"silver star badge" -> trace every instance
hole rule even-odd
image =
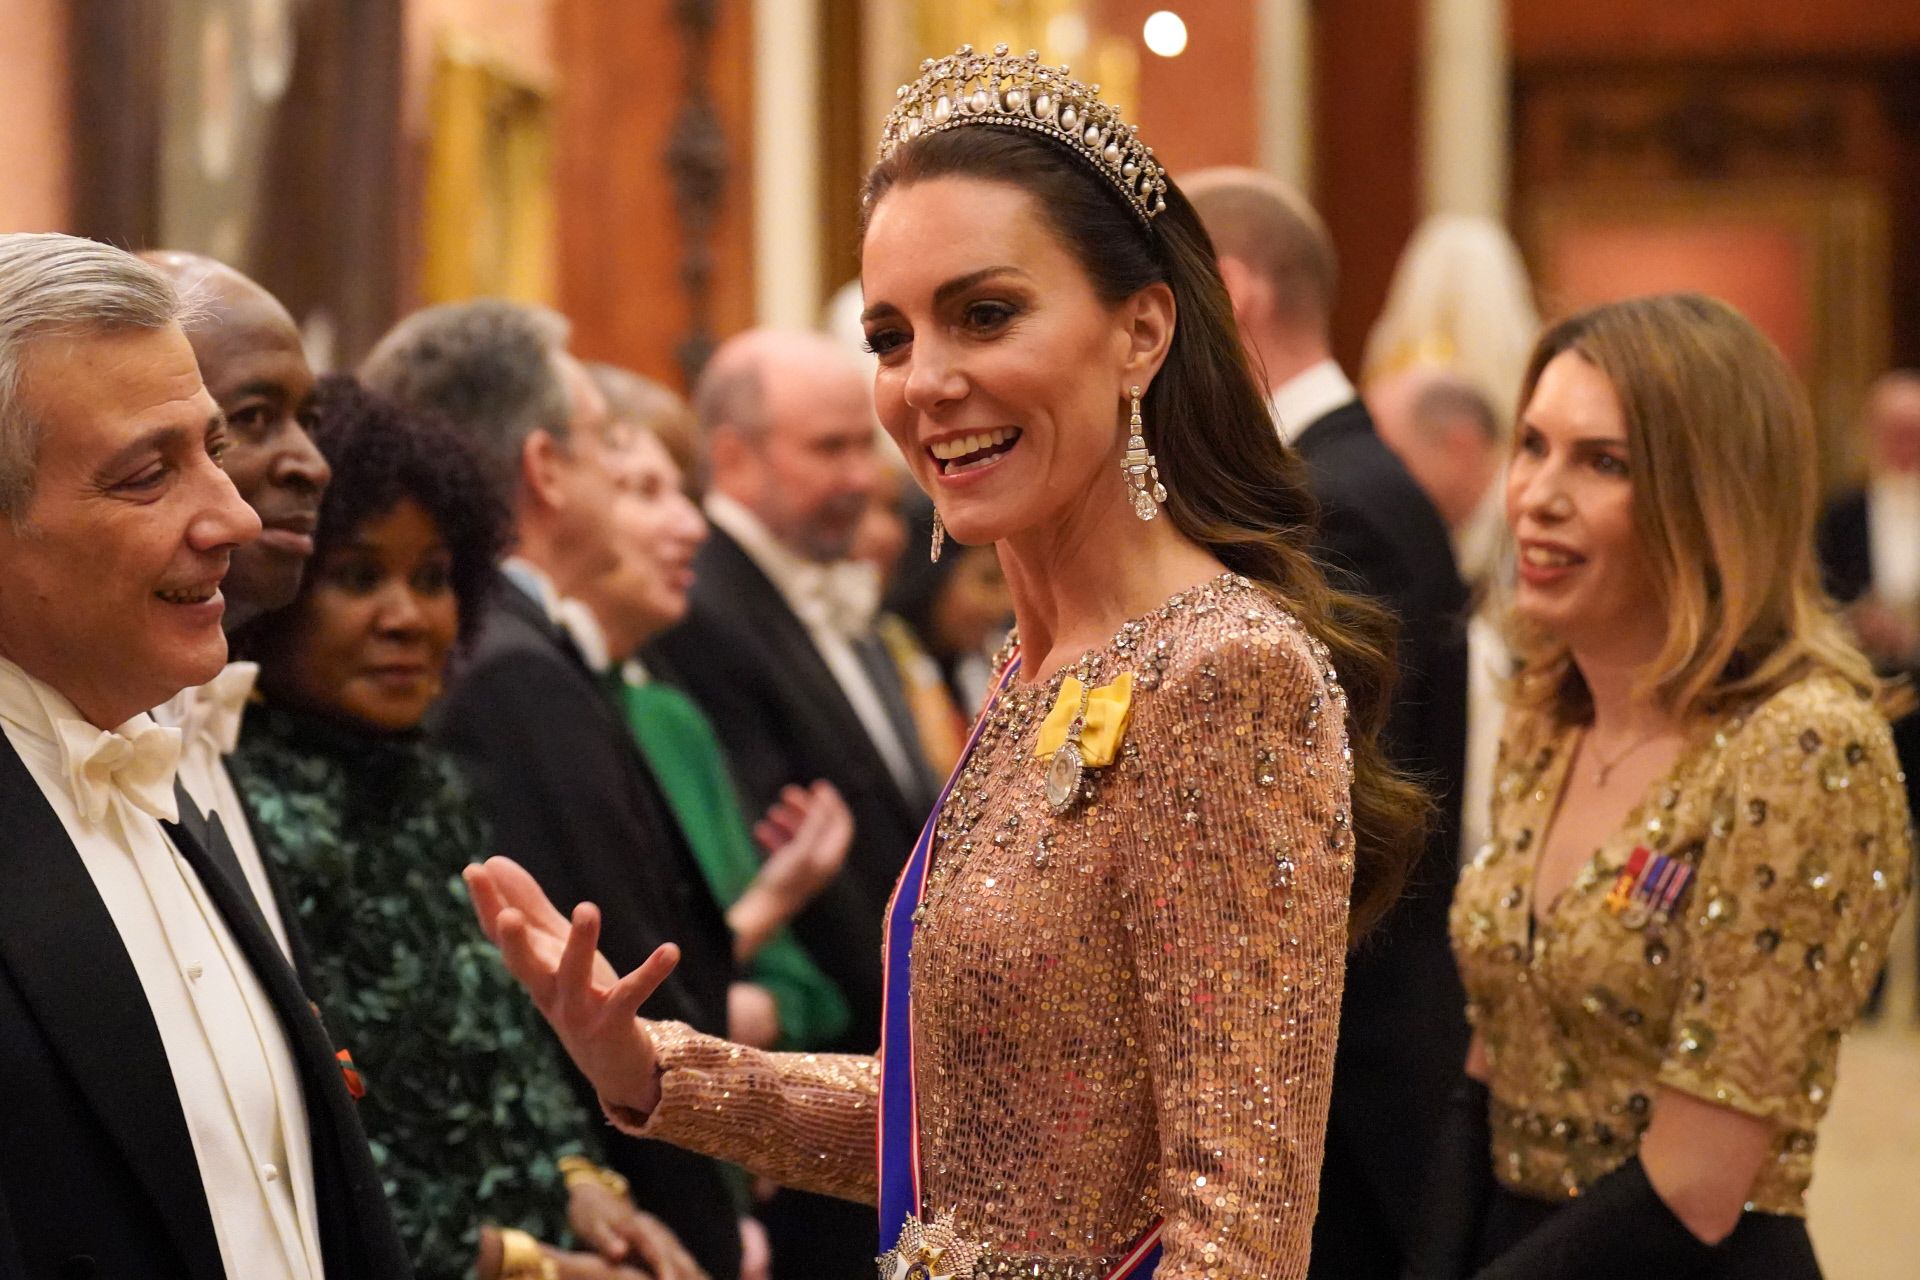
[[[960,1239],[955,1230],[953,1211],[947,1211],[928,1223],[909,1217],[894,1248],[878,1259],[878,1280],[972,1280],[975,1267],[984,1251],[981,1246]]]

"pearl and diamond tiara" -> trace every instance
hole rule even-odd
[[[1017,57],[1002,43],[988,56],[964,44],[951,56],[923,61],[919,79],[896,90],[897,104],[886,120],[881,136],[880,157],[883,161],[903,145],[921,137],[970,124],[1028,129],[1054,139],[1094,168],[1118,191],[1146,227],[1165,207],[1166,175],[1150,148],[1138,141],[1138,126],[1121,122],[1119,109],[1098,99],[1099,84],[1087,85],[1072,79],[1066,65],[1055,67],[1041,63],[1035,50]]]

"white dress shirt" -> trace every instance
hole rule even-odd
[[[87,723],[68,698],[0,658],[0,726],[67,832],[109,915],[139,979],[171,1070],[227,1275],[255,1280],[321,1280],[324,1272],[320,1251],[307,1114],[293,1053],[266,994],[201,882],[159,825],[177,817],[172,787],[178,763],[179,733],[139,714],[109,735]],[[133,760],[123,775],[102,776],[117,758]]]
[[[870,634],[881,598],[877,572],[870,565],[846,560],[828,566],[805,560],[784,548],[753,512],[723,494],[709,492],[704,507],[711,522],[732,537],[775,586],[800,620],[902,792],[910,797],[919,793],[920,781],[910,753],[887,710],[884,699],[854,649],[853,642]]]
[[[157,723],[182,730],[179,778],[194,801],[209,816],[217,813],[245,877],[282,951],[292,958],[288,937],[242,803],[226,767],[225,758],[237,745],[242,719],[258,675],[257,663],[231,662],[215,680],[203,686],[186,689],[150,714]]]
[[[1292,446],[1308,427],[1328,413],[1352,401],[1358,393],[1334,359],[1328,358],[1308,367],[1272,391],[1270,404],[1282,442]]]
[[[597,616],[589,606],[576,598],[559,599],[553,609],[554,620],[571,638],[583,661],[594,674],[603,676],[613,669],[614,661],[606,634]]]
[[[1881,603],[1910,617],[1920,605],[1920,477],[1912,474],[1888,474],[1874,477],[1869,486],[1867,505],[1869,548],[1873,596]]]
[[[502,573],[539,605],[550,620],[559,623],[558,610],[561,598],[550,577],[534,563],[518,556],[508,556],[500,565]]]

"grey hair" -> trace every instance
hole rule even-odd
[[[358,376],[367,386],[403,404],[439,414],[477,447],[498,495],[510,500],[518,487],[519,462],[526,439],[540,429],[564,440],[572,417],[569,391],[556,359],[565,349],[571,329],[564,317],[548,309],[494,298],[430,307],[400,321],[364,360]]]
[[[191,308],[164,275],[127,252],[99,242],[59,233],[0,233],[0,515],[20,521],[32,499],[41,431],[23,394],[21,368],[28,349],[49,338],[157,330],[190,322]]]
[[[1418,391],[1409,410],[1415,427],[1434,435],[1448,423],[1464,418],[1471,421],[1487,441],[1498,444],[1503,438],[1502,427],[1492,402],[1467,380],[1442,375]]]

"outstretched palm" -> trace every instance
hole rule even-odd
[[[648,1114],[659,1100],[652,1040],[636,1012],[678,963],[679,950],[670,943],[657,948],[640,967],[621,978],[597,948],[601,922],[598,908],[589,902],[576,906],[570,921],[558,912],[536,880],[513,860],[496,856],[463,871],[481,928],[558,1035],[564,1047],[606,1102]]]

